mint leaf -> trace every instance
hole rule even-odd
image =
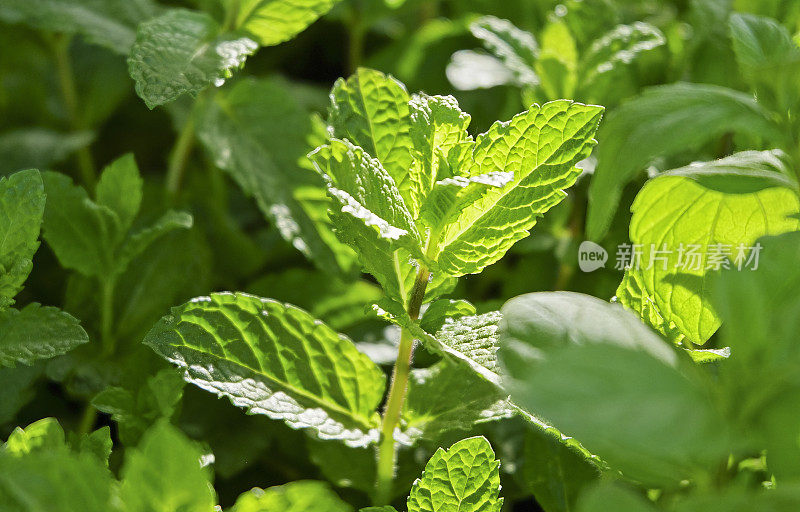
[[[616,292],[616,299],[626,308],[637,314],[644,323],[673,343],[677,345],[681,344],[685,337],[673,321],[667,321],[652,297],[645,288],[642,273],[634,270],[627,270]]]
[[[258,46],[252,39],[231,33],[219,34],[220,28],[209,15],[182,9],[174,9],[139,25],[135,42],[128,57],[129,72],[135,83],[137,93],[150,109],[171,102],[183,94],[196,95],[211,84],[218,85],[231,76],[232,71],[242,66],[246,58],[254,53]]]
[[[73,448],[77,442],[77,446],[78,452],[92,454],[108,468],[109,463],[109,459],[112,451],[113,445],[110,428],[107,426],[90,433],[77,436],[77,441],[72,438]]]
[[[496,460],[494,452],[488,441],[482,437],[473,437],[457,442],[446,451],[440,448],[436,452],[429,460],[421,477],[414,484],[407,502],[408,512],[432,512],[444,510],[499,512],[504,500],[499,497],[500,485],[499,470],[500,462]]]
[[[157,5],[150,0],[36,0],[21,2],[10,0],[0,0],[0,18],[9,23],[23,23],[34,28],[51,32],[82,35],[88,42],[103,46],[123,55],[127,54],[135,38],[136,25],[159,12]]]
[[[642,95],[625,103],[609,115],[598,135],[603,142],[597,149],[598,165],[593,176],[589,191],[589,204],[587,218],[587,236],[596,241],[604,236],[617,209],[623,187],[655,158],[697,148],[730,131],[758,136],[770,141],[783,141],[786,137],[773,122],[771,115],[754,101],[750,95],[714,85],[677,83],[649,89]]]
[[[466,193],[458,198],[441,216],[440,224],[433,225],[427,252],[429,258],[437,261],[443,272],[456,276],[479,272],[502,257],[515,242],[528,235],[537,218],[565,197],[564,189],[572,185],[580,172],[574,165],[588,156],[594,144],[593,137],[603,108],[564,101],[554,101],[541,106],[536,106],[504,123],[497,122],[486,133],[479,135],[465,159],[467,163],[463,174],[474,177],[500,171],[514,173],[514,181],[503,186],[488,188],[477,200],[472,194]]]
[[[407,399],[401,416],[405,423],[404,433],[413,439],[419,437],[434,440],[454,431],[468,431],[478,424],[513,417],[517,411],[506,401],[507,395],[490,383],[465,367],[446,361],[429,368],[413,370],[410,379]]]
[[[340,139],[347,139],[370,155],[378,160],[397,186],[406,204],[415,205],[410,192],[409,170],[412,164],[412,143],[410,133],[410,116],[409,105],[410,97],[404,85],[392,77],[371,69],[359,68],[357,72],[346,80],[338,79],[330,92],[331,102],[329,122],[333,129],[333,136]]]
[[[10,309],[0,312],[0,366],[14,366],[18,362],[29,366],[38,360],[52,358],[63,354],[89,341],[87,334],[74,317],[54,307],[43,307],[36,303],[31,303],[20,310]]]
[[[142,188],[143,182],[133,156],[129,153],[115,161],[105,168],[97,183],[96,190],[96,201],[98,205],[104,206],[115,212],[120,222],[120,226],[123,231],[127,231],[138,214],[142,199]]]
[[[467,301],[463,300],[440,299],[430,304],[424,312],[422,318],[419,323],[421,328],[430,333],[435,333],[451,318],[456,318],[475,314],[475,307]]]
[[[191,228],[193,224],[193,220],[192,216],[185,212],[177,212],[170,210],[157,220],[154,224],[139,231],[129,236],[124,242],[120,248],[116,260],[117,273],[123,272],[127,268],[131,261],[137,257],[160,238],[172,231],[178,229],[187,229]]]
[[[750,248],[760,236],[798,229],[798,220],[787,217],[800,211],[800,202],[796,193],[787,188],[774,185],[783,183],[784,177],[770,170],[765,164],[772,161],[772,154],[746,154],[744,162],[738,155],[716,162],[698,164],[666,173],[650,181],[642,189],[633,204],[630,237],[633,244],[641,244],[641,262],[639,270],[641,284],[667,324],[672,323],[693,343],[703,345],[718,327],[720,322],[710,305],[708,277],[711,270],[718,270],[724,266],[745,266],[750,256]],[[741,222],[741,216],[747,214],[748,222]]]
[[[377,438],[378,417],[375,411],[383,395],[385,380],[383,373],[347,339],[298,308],[245,294],[218,293],[208,297],[201,297],[175,308],[152,328],[143,341],[160,355],[183,369],[185,380],[220,396],[227,396],[234,404],[252,412],[283,420],[292,428],[311,428],[321,439],[340,439],[352,446],[364,446]]]
[[[180,375],[170,370],[164,370],[148,378],[145,385],[135,393],[124,388],[113,386],[107,388],[95,396],[91,402],[92,406],[103,412],[111,415],[118,427],[120,440],[126,445],[135,445],[146,430],[159,419],[170,419],[174,414],[183,394],[184,382]]]
[[[93,132],[89,131],[63,132],[50,129],[49,128],[22,128],[3,132],[0,136],[0,174],[6,174],[20,169],[33,168],[49,168],[53,165],[62,161],[75,151],[86,146],[92,142],[95,136]]]
[[[739,270],[735,268],[724,270],[712,279],[712,296],[714,308],[722,320],[721,341],[731,346],[732,357],[719,366],[719,375],[724,391],[724,404],[753,443],[767,448],[767,462],[770,472],[783,479],[793,478],[799,474],[797,435],[800,425],[795,413],[800,396],[798,383],[791,377],[800,359],[796,350],[799,321],[800,301],[794,291],[800,283],[800,272],[796,263],[800,250],[800,233],[794,232],[758,239],[763,247],[760,264],[756,270]],[[759,393],[758,389],[771,389],[769,397]]]
[[[475,37],[481,40],[485,48],[500,60],[513,76],[513,83],[518,86],[538,85],[539,81],[533,67],[538,57],[539,51],[538,45],[532,34],[518,28],[509,21],[491,16],[483,16],[470,25],[470,30]]]
[[[733,13],[729,20],[730,31],[734,52],[741,72],[754,89],[762,102],[769,104],[782,111],[793,107],[798,101],[796,90],[800,82],[800,50],[788,30],[774,19],[749,14]]]
[[[420,235],[394,181],[380,163],[358,147],[346,140],[333,139],[330,144],[319,147],[309,155],[321,176],[327,181],[329,194],[337,206],[329,214],[339,238],[356,250],[363,268],[375,277],[389,296],[402,304],[406,300],[405,281],[399,267],[407,262],[400,261],[398,249],[403,248],[411,255],[420,255],[422,243]]]
[[[113,476],[94,455],[87,453],[76,454],[67,450],[41,450],[20,457],[5,453],[0,453],[0,495],[3,499],[1,507],[5,510],[17,512],[73,512],[77,510],[84,512],[107,512],[111,507],[110,500]]]
[[[213,509],[216,501],[215,494],[211,485],[211,473],[209,469],[201,466],[201,453],[196,444],[185,436],[181,431],[165,422],[160,422],[150,429],[136,448],[129,448],[126,452],[125,462],[121,474],[120,496],[125,512],[168,512],[178,510],[189,512],[207,512]]]
[[[330,197],[339,203],[342,212],[331,213],[334,224],[344,216],[348,216],[362,222],[366,228],[376,231],[375,236],[388,240],[396,240],[411,251],[417,250],[421,244],[421,237],[393,179],[382,166],[381,162],[367,154],[363,149],[346,140],[331,139],[330,144],[321,146],[309,155],[319,172],[326,181]]]
[[[325,483],[316,481],[296,481],[280,486],[272,487],[265,490],[255,488],[239,496],[231,512],[260,512],[264,511],[303,512],[310,510],[317,512],[352,512],[352,508],[338,497]]]
[[[540,79],[541,87],[547,98],[573,97],[577,86],[579,61],[577,43],[566,23],[557,19],[548,22],[541,34],[541,49],[539,59],[535,64],[534,68]]]
[[[237,27],[245,31],[262,46],[270,46],[279,44],[292,38],[301,32],[320,17],[328,12],[340,0],[243,0],[234,4],[235,0],[226,0],[228,9],[235,9],[236,17],[235,23]]]
[[[44,172],[43,177],[47,199],[44,216],[43,237],[48,243],[63,267],[77,271],[88,277],[110,275],[114,270],[113,248],[118,244],[123,234],[118,217],[110,208],[96,204],[90,200],[84,189],[73,184],[70,178],[65,175],[53,172]]]
[[[521,474],[524,484],[533,494],[538,504],[548,512],[570,512],[575,510],[577,499],[590,484],[600,478],[601,472],[595,463],[587,458],[585,450],[572,439],[564,440],[559,432],[555,436],[550,432],[541,432],[530,428],[525,434]]]
[[[192,227],[192,218],[188,213],[169,211],[153,225],[130,235],[128,231],[138,212],[141,201],[141,177],[131,154],[114,162],[105,169],[98,184],[96,202],[91,200],[84,189],[73,184],[67,176],[52,172],[44,173],[45,188],[48,198],[44,216],[43,235],[63,267],[77,271],[87,277],[96,277],[102,280],[115,278],[126,270],[132,261],[160,237],[173,230]]]
[[[20,457],[33,452],[53,452],[66,449],[66,437],[63,429],[55,418],[44,418],[33,423],[24,428],[17,427],[9,436],[2,448],[2,453],[9,454]]]
[[[600,484],[582,495],[577,508],[577,512],[603,512],[609,510],[614,510],[620,512],[655,512],[657,509],[643,497],[633,491],[616,484],[608,482]]]
[[[450,149],[471,138],[466,131],[471,119],[469,115],[461,111],[456,100],[451,96],[430,96],[421,94],[413,96],[409,103],[410,113],[410,135],[413,145],[414,163],[408,176],[411,183],[409,211],[416,218],[422,204],[437,180],[451,177],[445,162]]]
[[[300,187],[310,187],[324,192],[322,180],[312,171],[298,168],[298,161],[305,158],[309,148],[306,139],[310,124],[309,116],[284,84],[276,80],[259,80],[249,79],[237,83],[231,90],[219,94],[201,113],[198,120],[198,135],[217,166],[228,172],[246,194],[253,196],[264,215],[276,225],[283,237],[324,271],[332,273],[349,271],[349,262],[342,266],[338,259],[343,246],[337,241],[324,238],[330,233],[328,227],[312,218],[299,193]]]
[[[684,365],[670,347],[627,310],[593,297],[569,292],[545,292],[522,295],[504,305],[499,356],[511,397],[520,406],[551,422],[562,431],[574,436],[589,450],[629,477],[650,485],[672,487],[680,485],[681,480],[711,468],[729,454],[726,425],[712,403],[708,385],[691,365]],[[672,427],[677,423],[689,427],[677,430]]]
[[[8,177],[0,177],[0,311],[14,303],[13,298],[20,291],[32,268],[32,258],[39,246],[39,233],[45,207],[45,195],[41,176],[37,170],[28,170],[15,173]]]
[[[582,78],[581,76],[582,87],[588,92],[601,75],[612,72],[619,67],[631,64],[640,54],[660,47],[666,44],[666,38],[659,29],[652,25],[644,22],[635,22],[629,25],[619,25],[593,42],[587,53],[581,58]]]

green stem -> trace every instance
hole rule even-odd
[[[361,14],[354,10],[350,19],[348,30],[349,34],[348,49],[348,67],[350,74],[355,73],[361,64],[363,57],[366,33],[366,27],[362,21]]]
[[[109,356],[114,353],[115,343],[112,335],[113,317],[113,305],[115,282],[113,278],[103,282],[101,286],[101,340],[104,356]]]
[[[165,187],[169,195],[172,197],[176,196],[180,188],[185,168],[193,147],[195,134],[194,119],[193,113],[190,114],[181,131],[169,158]]]
[[[69,52],[70,37],[61,35],[56,37],[53,44],[58,78],[64,102],[68,115],[71,128],[76,131],[86,130],[79,109],[79,104]],[[96,173],[93,159],[87,145],[76,151],[77,162],[83,182],[90,188],[94,187],[96,179]]]
[[[91,403],[87,403],[82,414],[80,422],[78,426],[77,432],[79,436],[90,433],[95,425],[97,418],[97,411]]]
[[[393,370],[391,383],[387,401],[384,410],[381,428],[381,439],[378,447],[376,485],[374,500],[376,506],[385,505],[390,502],[397,461],[397,451],[394,439],[394,431],[399,423],[403,405],[405,401],[410,370],[413,357],[414,337],[407,329],[402,329],[397,359]],[[426,267],[420,266],[408,306],[408,314],[413,321],[417,321],[430,274]]]

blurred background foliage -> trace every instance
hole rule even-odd
[[[604,105],[609,114],[647,87],[681,81],[712,84],[747,91],[729,42],[727,18],[733,10],[777,18],[793,35],[800,30],[800,1],[779,0],[345,0],[290,42],[261,49],[221,87],[150,110],[136,95],[124,56],[77,35],[41,30],[14,17],[13,1],[0,0],[0,175],[31,167],[61,171],[90,188],[97,170],[124,153],[133,152],[145,179],[145,201],[137,224],[147,225],[169,208],[182,208],[194,214],[195,229],[171,233],[133,262],[118,282],[114,305],[118,351],[111,360],[97,360],[86,347],[47,364],[0,370],[0,386],[22,391],[0,405],[0,431],[5,438],[14,425],[24,425],[44,416],[56,416],[65,425],[83,422],[82,404],[111,384],[133,393],[146,386],[181,387],[151,380],[166,364],[139,343],[144,333],[174,304],[215,290],[242,290],[296,304],[350,336],[377,361],[391,365],[397,333],[363,311],[381,295],[377,286],[356,272],[353,254],[343,251],[316,265],[282,237],[279,216],[265,217],[258,195],[237,185],[238,179],[226,168],[224,139],[225,121],[218,116],[236,111],[250,141],[280,169],[273,194],[290,194],[311,219],[325,209],[305,155],[324,134],[328,92],[335,80],[364,65],[394,75],[412,91],[453,95],[472,117],[471,133],[476,134],[534,104],[562,97]],[[195,388],[185,388],[183,399],[168,407],[139,404],[143,418],[173,417],[189,435],[207,444],[216,456],[216,486],[223,504],[254,485],[265,487],[303,478],[330,478],[353,503],[365,503],[373,472],[371,452],[308,439],[304,434],[262,417],[249,416]],[[597,163],[594,156],[583,163],[585,173],[563,202],[500,262],[460,282],[456,295],[470,300],[480,312],[495,310],[508,298],[526,292],[557,289],[578,291],[611,299],[622,276],[613,261],[616,245],[628,241],[629,206],[647,176],[643,173],[626,186],[607,235],[601,240],[611,256],[605,268],[587,275],[576,271],[577,245],[586,238],[584,227],[590,176]],[[92,281],[63,272],[45,243],[35,256],[34,270],[17,302],[59,305],[79,318],[93,339],[99,330],[97,294]],[[502,460],[503,491],[508,510],[536,510],[524,466],[525,447],[536,442],[516,420],[483,426]],[[739,135],[725,134],[710,143],[662,158],[659,169],[675,168],[694,160],[717,158],[758,144]],[[423,446],[400,454],[408,481],[418,474],[434,446]],[[183,7],[206,11],[222,22],[223,11],[218,0],[162,1],[160,7]],[[353,468],[326,468],[325,450],[349,450]],[[420,352],[418,365],[433,359]],[[123,435],[137,437],[135,428]],[[105,414],[100,421],[113,426]]]

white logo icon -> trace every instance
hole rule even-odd
[[[603,247],[591,241],[584,241],[579,245],[578,256],[578,260],[579,268],[584,272],[591,272],[599,268],[604,267],[608,259],[608,253]]]

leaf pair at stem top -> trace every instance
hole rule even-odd
[[[574,165],[588,156],[594,145],[593,137],[603,109],[562,100],[535,106],[506,122],[497,122],[474,140],[466,131],[470,118],[451,96],[409,95],[401,83],[376,71],[361,68],[350,79],[337,81],[331,93],[330,142],[309,155],[326,182],[335,206],[330,214],[341,238],[358,252],[363,268],[377,279],[389,297],[405,304],[413,276],[407,275],[408,261],[412,257],[435,275],[428,300],[437,294],[437,284],[443,284],[448,278],[478,272],[499,259],[518,240],[526,236],[541,215],[565,197],[563,189],[570,187],[581,173]]]

